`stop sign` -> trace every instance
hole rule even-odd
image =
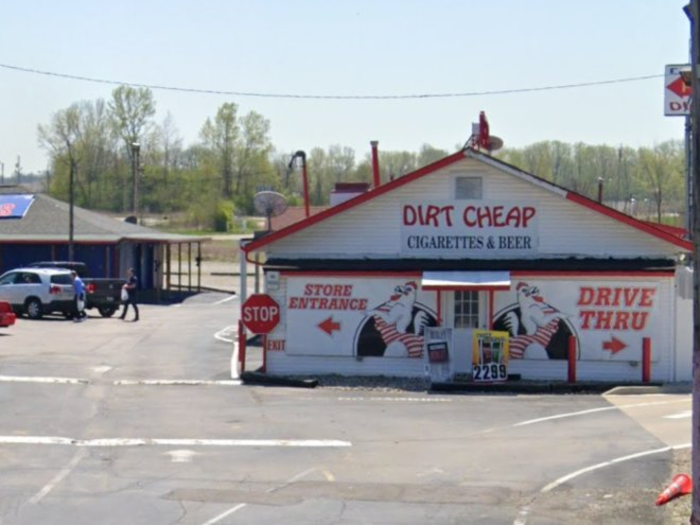
[[[272,331],[276,327],[280,320],[280,309],[278,303],[270,296],[266,294],[253,294],[243,303],[241,314],[244,325],[255,334],[266,334]]]

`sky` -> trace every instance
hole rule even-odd
[[[356,99],[265,97],[153,89],[159,123],[170,114],[186,146],[197,142],[203,124],[224,102],[236,102],[241,114],[257,111],[271,122],[271,141],[280,153],[337,145],[352,147],[359,159],[370,153],[370,140],[379,140],[379,149],[418,151],[424,143],[453,152],[467,141],[481,110],[486,112],[492,133],[503,139],[506,147],[519,147],[545,140],[640,147],[683,137],[683,117],[664,117],[664,66],[688,62],[689,22],[682,9],[689,0],[589,0],[585,2],[554,0],[181,0],[62,0],[0,0],[0,161],[10,175],[19,155],[23,173],[45,171],[49,157],[37,142],[37,125],[49,123],[53,113],[81,100],[108,99],[119,82],[210,91],[305,96],[401,97],[418,94],[464,94],[578,84],[656,75],[650,79],[593,86],[528,92],[451,97]],[[11,69],[7,66],[110,81],[114,84],[90,82]]]

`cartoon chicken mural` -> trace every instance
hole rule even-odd
[[[555,335],[561,330],[560,321],[565,320],[571,316],[559,310],[544,300],[537,286],[530,286],[524,282],[520,282],[516,287],[517,304],[519,313],[512,309],[501,316],[500,321],[511,335],[509,346],[511,358],[520,359],[550,359],[551,348]]]
[[[406,357],[421,358],[423,353],[423,331],[426,326],[435,326],[435,320],[423,309],[417,308],[416,302],[418,286],[414,280],[395,287],[390,299],[372,310],[367,311],[366,315],[373,319],[375,328],[379,333],[385,347],[383,355],[387,357]]]

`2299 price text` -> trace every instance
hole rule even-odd
[[[487,364],[473,365],[473,379],[475,382],[496,381],[505,381],[508,377],[507,368],[505,364],[500,364],[493,363]]]

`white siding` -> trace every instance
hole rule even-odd
[[[401,202],[414,199],[450,200],[455,198],[455,176],[482,176],[484,180],[484,200],[535,203],[538,209],[539,223],[539,257],[647,257],[668,256],[681,251],[676,246],[564,198],[560,195],[486,165],[474,159],[466,159],[454,165],[429,175],[273,243],[264,248],[269,257],[300,257],[349,258],[364,256],[383,258],[398,257],[400,253],[401,227]],[[469,254],[459,253],[455,257],[463,258]]]
[[[267,355],[267,372],[274,375],[332,374],[347,375],[378,375],[408,377],[424,377],[424,363],[422,359],[379,357],[365,357],[361,358],[351,357],[303,356],[288,355],[285,351],[269,351]],[[281,277],[279,289],[269,294],[281,305],[280,324],[268,335],[268,339],[286,339],[287,329],[286,301],[287,297],[287,278]]]
[[[693,272],[689,271],[685,268],[679,268],[679,278],[676,282],[676,302],[675,325],[676,329],[675,354],[675,381],[680,382],[687,382],[693,380],[692,368],[693,358],[693,323],[692,276]]]
[[[651,369],[651,381],[668,382],[674,381],[675,335],[675,326],[673,315],[675,295],[673,278],[659,279],[659,289],[658,306],[661,313],[661,325],[657,333],[652,335],[652,361],[658,356],[658,361],[652,362]],[[613,381],[640,382],[642,378],[642,348],[636,349],[639,357],[625,361],[577,361],[577,381]],[[567,380],[567,360],[559,361],[517,360],[510,360],[509,373],[520,373],[523,379],[554,380]]]

